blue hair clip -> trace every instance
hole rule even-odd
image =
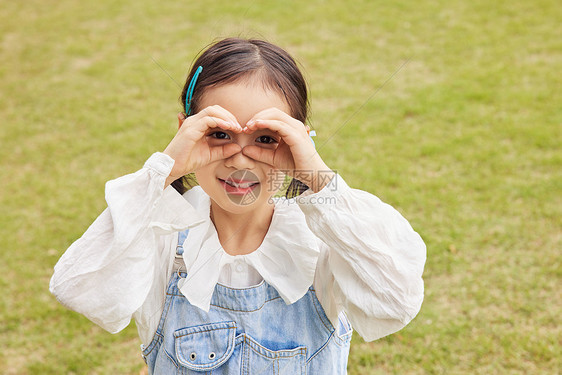
[[[314,147],[315,147],[315,143],[313,139],[311,138],[314,136],[316,136],[316,132],[313,130],[309,130],[308,133],[311,141]]]
[[[196,84],[197,79],[199,75],[203,69],[200,65],[195,72],[191,80],[186,93],[185,102],[185,110],[186,116],[190,116],[191,107],[190,109],[193,92]]]

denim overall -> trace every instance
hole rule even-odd
[[[288,306],[275,289],[264,281],[258,285],[242,289],[230,288],[220,284],[216,285],[208,312],[191,305],[177,287],[178,280],[187,275],[184,271],[173,272],[167,290],[164,309],[156,332],[150,344],[141,348],[150,374],[275,374],[284,375],[317,374],[321,375],[346,374],[346,369],[352,330],[345,315],[341,314],[339,320],[340,329],[336,331],[326,316],[312,286],[301,299]],[[176,262],[180,259],[183,252],[182,245],[187,235],[186,231],[179,234]]]

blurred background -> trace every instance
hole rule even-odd
[[[562,177],[561,128],[562,8],[557,0],[390,1],[145,1],[0,0],[0,288],[0,374],[145,374],[134,323],[115,336],[59,305],[47,289],[53,266],[68,246],[79,237],[104,208],[104,182],[138,169],[153,152],[163,150],[174,135],[181,106],[178,99],[191,62],[206,45],[226,36],[263,38],[287,49],[301,64],[310,87],[312,110],[310,126],[317,131],[316,145],[327,164],[342,175],[351,186],[371,192],[398,209],[427,242],[428,258],[425,271],[426,297],[421,312],[409,326],[392,336],[367,344],[354,335],[348,374],[557,374],[561,367],[561,314]]]

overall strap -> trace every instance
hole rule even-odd
[[[176,249],[176,255],[183,255],[184,250],[183,248],[183,244],[185,241],[188,235],[189,231],[189,229],[187,229],[183,231],[178,233],[178,241]]]
[[[178,241],[176,249],[174,262],[173,269],[172,268],[173,273],[178,272],[182,267],[185,272],[185,264],[183,258],[184,248],[183,250],[183,245],[188,235],[189,229],[187,229],[183,231],[178,233]]]

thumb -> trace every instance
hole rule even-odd
[[[246,146],[242,149],[242,153],[247,156],[257,161],[265,163],[274,166],[274,150],[265,149],[257,146],[251,146]]]
[[[210,147],[210,163],[221,159],[225,159],[241,151],[241,147],[237,144],[233,143],[231,143],[224,145],[220,146]]]

